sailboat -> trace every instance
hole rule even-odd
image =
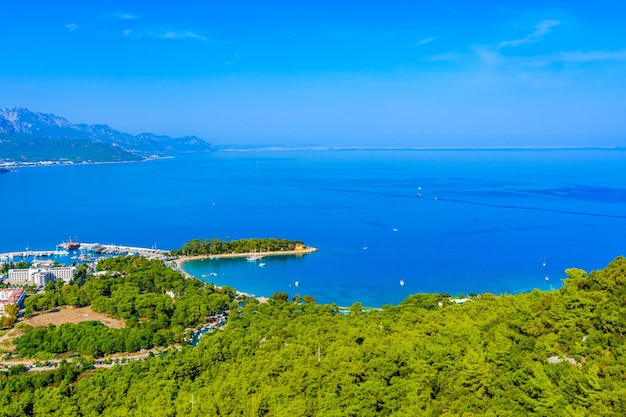
[[[263,258],[261,255],[257,255],[256,252],[256,250],[254,250],[250,255],[246,257],[246,260],[249,262],[255,262]]]

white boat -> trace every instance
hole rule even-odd
[[[294,285],[296,286],[294,287],[298,287],[299,285],[299,281],[295,281]]]
[[[259,267],[263,267],[267,264],[266,263],[262,262],[258,264]]]
[[[247,261],[250,262],[255,262],[263,258],[261,255],[257,255],[256,250],[248,256],[246,258]]]
[[[403,286],[404,286],[405,283],[404,280],[400,280],[400,285]]]

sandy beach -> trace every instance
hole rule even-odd
[[[250,253],[233,253],[209,255],[184,256],[171,260],[177,264],[177,268],[187,276],[192,276],[184,271],[183,264],[188,261],[206,259],[233,258],[237,258],[250,256]],[[254,255],[261,257],[276,256],[299,255],[303,255],[317,251],[317,248],[311,247],[304,247],[306,248],[288,251],[277,251],[255,252]]]
[[[188,261],[206,259],[233,258],[247,257],[251,253],[229,253],[227,254],[206,255],[186,256],[181,257],[171,260],[171,261],[175,263],[177,269],[187,277],[190,278],[198,278],[184,271],[183,264]],[[318,248],[310,247],[304,247],[306,248],[296,250],[286,251],[278,251],[256,252],[255,255],[260,257],[273,256],[302,255],[315,252]],[[255,298],[261,302],[267,302],[267,297],[259,297],[245,292],[237,291],[237,294]],[[216,288],[220,288],[218,285]]]

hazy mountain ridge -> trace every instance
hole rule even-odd
[[[116,130],[105,124],[88,125],[84,124],[73,124],[66,119],[55,115],[31,111],[25,108],[0,108],[0,147],[3,151],[3,158],[14,158],[24,160],[30,160],[29,147],[24,144],[29,142],[28,138],[37,139],[31,143],[46,143],[52,150],[64,140],[86,140],[85,149],[97,148],[99,152],[99,160],[118,160],[121,156],[123,160],[136,159],[140,155],[169,155],[182,152],[205,152],[214,150],[210,143],[194,136],[188,136],[177,138],[149,133],[134,135]],[[63,159],[69,157],[59,152],[53,152],[49,159]],[[110,148],[111,158],[103,151]],[[85,158],[77,158],[84,160],[90,159],[87,154]],[[20,155],[14,155],[18,147]],[[123,155],[135,155],[131,158],[127,158]],[[64,146],[59,146],[60,152]]]

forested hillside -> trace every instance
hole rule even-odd
[[[57,327],[51,325],[46,328],[26,328],[23,336],[17,340],[17,351],[21,356],[46,359],[55,354],[76,353],[96,357],[118,352],[132,352],[157,346],[165,346],[182,341],[186,331],[205,324],[207,317],[226,310],[235,297],[232,291],[216,292],[213,287],[195,279],[184,279],[181,274],[164,265],[161,261],[135,257],[119,257],[99,261],[98,266],[103,275],[88,275],[86,265],[80,266],[74,279],[68,286],[61,281],[48,283],[44,294],[28,297],[25,302],[25,317],[36,312],[67,305],[77,307],[90,306],[97,312],[104,313],[112,317],[126,320],[126,326],[121,329],[110,329],[98,322],[67,323]]]
[[[170,352],[165,356],[102,370],[82,372],[64,364],[62,376],[28,373],[0,378],[0,415],[129,416],[463,416],[626,416],[626,337],[626,259],[619,257],[604,269],[587,274],[577,269],[567,270],[569,277],[559,291],[498,296],[485,294],[459,306],[444,297],[432,294],[411,296],[399,305],[366,312],[356,303],[348,315],[340,314],[336,306],[289,302],[276,297],[263,305],[250,300],[231,313],[226,329],[203,337],[198,346]]]

